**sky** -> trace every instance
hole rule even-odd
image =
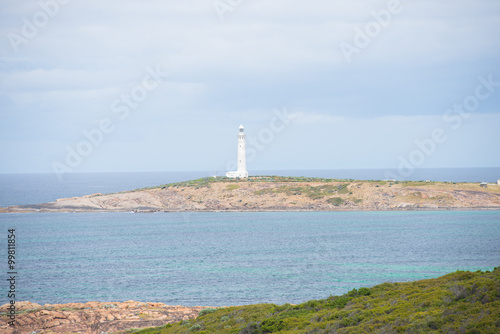
[[[496,0],[313,0],[307,1],[215,0],[84,0],[0,1],[0,173],[144,172],[151,171],[227,171],[235,168],[238,126],[243,123],[247,137],[247,170],[399,168],[400,173],[416,168],[467,167],[500,167],[500,2]]]

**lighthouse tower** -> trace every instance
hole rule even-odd
[[[238,138],[237,171],[226,172],[226,176],[232,178],[248,178],[248,172],[246,168],[246,149],[245,138],[246,138],[243,125],[240,125],[239,129]]]

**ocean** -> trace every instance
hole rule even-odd
[[[261,303],[296,303],[345,293],[353,288],[368,287],[385,282],[398,282],[437,277],[458,270],[491,270],[500,264],[500,211],[422,211],[416,212],[333,212],[157,213],[144,214],[124,213],[50,213],[0,214],[0,237],[6,241],[9,229],[16,229],[16,301],[27,300],[41,304],[95,301],[121,301],[132,300],[191,306],[198,305],[221,306]],[[52,175],[32,174],[0,177],[2,205],[37,203],[59,198],[98,192],[111,192],[206,176],[194,173],[179,173],[74,174],[61,183],[46,180]],[[1,249],[5,259],[0,259],[0,288],[7,292],[7,242]],[[348,176],[318,175],[327,171],[317,171],[316,176],[344,178],[375,179],[374,172],[354,172]],[[481,170],[470,177],[481,180],[486,171]],[[448,171],[447,180],[458,181],[459,173],[454,176]],[[7,293],[0,295],[0,304],[8,303]]]

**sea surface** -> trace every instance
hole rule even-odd
[[[437,277],[458,270],[491,270],[500,264],[500,211],[420,211],[416,212],[341,212],[155,213],[145,214],[123,213],[52,213],[0,214],[0,240],[7,240],[8,229],[16,229],[16,301],[27,300],[41,304],[96,301],[121,301],[132,300],[191,306],[198,305],[223,306],[268,302],[280,304],[301,302],[345,293],[353,288],[368,287],[385,282],[398,282]],[[1,175],[1,203],[25,204],[42,202],[59,198],[98,192],[111,192],[206,176],[194,173],[177,173],[74,174],[73,180],[60,183],[48,182],[45,174]],[[0,291],[7,291],[7,241],[0,248]],[[357,171],[345,176],[320,174],[319,170],[315,176],[366,179],[378,179],[367,172],[361,176],[356,176]],[[8,302],[7,293],[0,293],[0,305]],[[482,171],[471,178],[481,179]],[[454,181],[448,170],[448,180]]]
[[[385,282],[407,281],[435,277],[458,270],[491,270],[500,264],[500,211],[439,211],[435,212],[327,212],[263,213],[168,213],[143,214],[123,213],[56,213],[0,214],[1,233],[6,241],[7,229],[15,228],[17,243],[17,279],[18,300],[28,300],[42,304],[75,302],[136,300],[190,306],[199,305],[222,306],[267,302],[278,303],[297,303],[344,293],[354,288],[368,287]],[[2,275],[6,277],[5,259],[2,263]],[[8,302],[5,293],[1,295],[1,304]]]

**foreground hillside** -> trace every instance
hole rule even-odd
[[[9,327],[9,303],[0,307],[0,333],[12,334],[19,333],[96,333],[185,334],[231,333],[235,334],[280,333],[471,333],[500,333],[500,266],[492,272],[456,272],[439,278],[403,283],[386,283],[370,288],[355,289],[342,296],[332,296],[322,300],[312,300],[299,305],[286,305],[263,304],[221,308],[171,306],[160,303],[148,303],[131,301],[121,302],[96,302],[40,305],[28,302],[16,302],[16,327]],[[160,326],[142,330],[137,329]]]
[[[127,211],[144,212],[167,211],[291,211],[383,210],[448,209],[500,209],[500,185],[489,185],[487,189],[471,183],[363,181],[289,177],[269,177],[261,176],[240,180],[221,178],[207,178],[112,194],[96,194],[79,197],[60,199],[51,203],[0,208],[0,212],[91,211]]]
[[[241,334],[264,333],[422,333],[500,333],[500,266],[492,272],[457,272],[439,278],[406,283],[386,283],[370,288],[355,289],[342,296],[332,296],[323,300],[314,300],[298,305],[287,304],[279,306],[271,304],[266,304],[202,310],[198,318],[137,332],[143,334],[163,333],[167,334],[196,333],[237,333]]]

